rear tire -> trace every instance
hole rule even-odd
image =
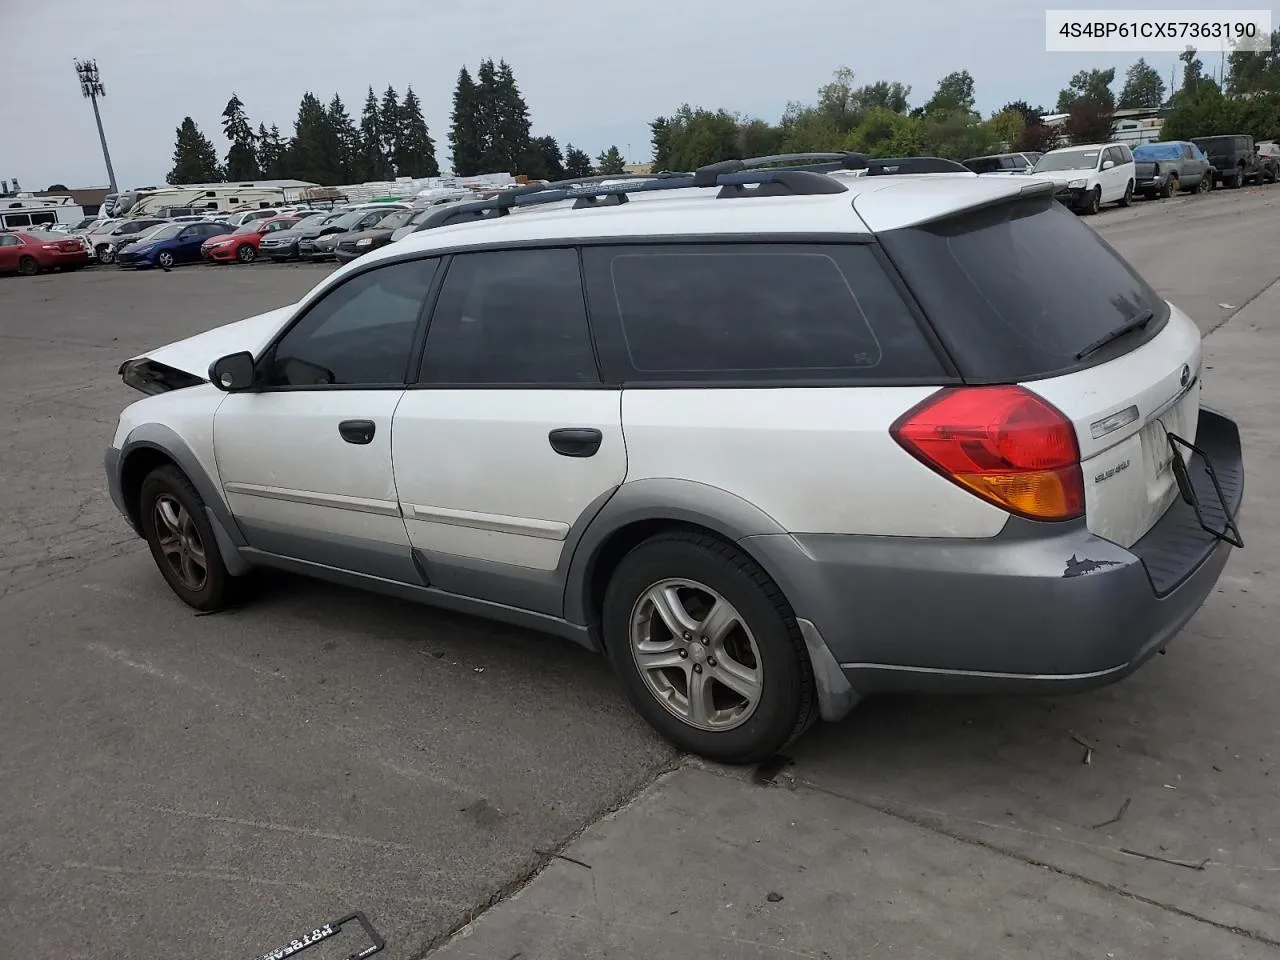
[[[604,599],[602,629],[605,648],[633,706],[659,733],[681,748],[719,763],[746,764],[769,759],[798,737],[816,720],[818,706],[813,672],[795,616],[780,589],[752,559],[723,541],[691,531],[656,535],[626,554],[610,579]],[[726,627],[703,636],[699,630],[714,619]],[[710,616],[718,608],[725,619]]]
[[[41,271],[40,264],[32,257],[28,256],[24,256],[20,258],[18,265],[19,273],[24,276],[37,276]]]
[[[188,478],[175,466],[162,466],[153,471],[143,480],[139,501],[139,512],[142,530],[156,564],[171,589],[184,603],[200,611],[214,611],[230,605],[239,595],[240,581],[230,575],[222,558],[214,532],[206,514],[204,502]]]
[[[1134,185],[1133,181],[1129,181],[1126,187],[1125,194],[1119,202],[1119,206],[1123,208],[1130,207],[1133,201]]]

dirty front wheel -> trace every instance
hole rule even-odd
[[[718,762],[744,764],[768,759],[805,731],[818,715],[813,671],[795,617],[780,589],[754,561],[730,545],[707,535],[683,533],[661,534],[641,543],[623,558],[608,584],[603,607],[603,638],[609,656],[633,705],[657,731],[681,748]]]
[[[188,605],[202,611],[217,610],[233,602],[237,583],[226,569],[201,497],[187,477],[175,466],[156,468],[143,482],[140,494],[140,516],[143,533],[160,572],[175,594]]]

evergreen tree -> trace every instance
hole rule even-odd
[[[337,138],[325,108],[312,93],[306,91],[301,100],[293,139],[288,150],[287,164],[292,177],[325,185],[333,185],[341,182],[341,172],[337,152]]]
[[[360,134],[339,95],[335,93],[328,106],[327,113],[339,174],[339,181],[345,184],[354,182],[359,177],[358,170],[360,155]]]
[[[435,145],[423,116],[420,102],[410,85],[400,107],[400,136],[396,145],[396,153],[393,159],[398,175],[413,177],[436,177],[440,173],[435,154]]]
[[[476,77],[475,104],[476,128],[480,147],[477,173],[501,172],[500,158],[496,156],[495,145],[500,119],[499,96],[496,65],[492,59],[484,59],[479,65]]]
[[[177,129],[172,169],[165,179],[170,185],[209,183],[220,181],[222,176],[215,147],[199,129],[192,118],[188,115]]]
[[[529,107],[520,92],[511,67],[505,60],[499,60],[494,76],[493,98],[495,123],[488,153],[489,172],[503,172],[520,173],[533,153]]]
[[[235,181],[253,180],[261,176],[260,164],[257,141],[250,123],[244,111],[244,104],[234,91],[222,114],[223,119],[222,130],[230,145],[226,158],[226,175],[228,180]]]
[[[478,101],[479,91],[467,68],[462,66],[453,98],[453,107],[449,137],[450,141],[453,172],[459,176],[471,176],[479,173],[483,152],[483,136],[480,126],[479,105]]]
[[[379,112],[383,151],[392,170],[395,168],[394,159],[403,136],[401,126],[401,110],[397,93],[390,84],[383,95]]]
[[[569,179],[591,176],[594,172],[589,155],[570,144],[566,144],[565,153],[565,177]]]
[[[564,178],[565,174],[564,159],[560,146],[553,136],[545,136],[533,140],[531,155],[525,166],[525,172],[530,178],[556,181]]]
[[[356,179],[363,181],[377,181],[391,179],[393,172],[383,146],[381,113],[376,95],[370,85],[361,117],[360,126],[360,159]]]
[[[264,124],[260,124],[257,132],[258,152],[258,160],[263,177],[269,179],[290,179],[287,164],[288,145],[284,140],[277,125],[273,123],[269,131]]]
[[[1153,108],[1161,106],[1165,102],[1166,87],[1162,77],[1157,70],[1146,63],[1145,59],[1140,57],[1127,71],[1124,85],[1118,103],[1118,108]]]
[[[625,174],[625,160],[616,145],[612,145],[605,151],[600,154],[598,160],[598,172],[603,175]]]

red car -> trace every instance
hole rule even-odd
[[[73,270],[84,266],[90,262],[89,248],[79,237],[62,237],[52,234],[41,235],[28,233],[0,232],[0,274],[14,272],[29,276],[57,268]]]
[[[251,221],[241,226],[231,233],[214,236],[205,241],[201,247],[202,258],[210,262],[228,263],[234,261],[250,263],[258,257],[260,240],[265,234],[288,228],[297,223],[300,218],[295,216],[278,216]]]

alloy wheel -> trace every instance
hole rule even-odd
[[[166,494],[158,497],[154,504],[156,534],[158,546],[165,560],[181,583],[191,591],[198,592],[205,586],[209,574],[204,545],[192,516],[176,498]]]
[[[696,729],[719,732],[737,728],[751,717],[759,703],[763,687],[762,660],[756,640],[741,614],[729,601],[705,584],[685,579],[666,579],[650,585],[640,596],[633,607],[630,623],[631,654],[646,687],[664,709]]]

